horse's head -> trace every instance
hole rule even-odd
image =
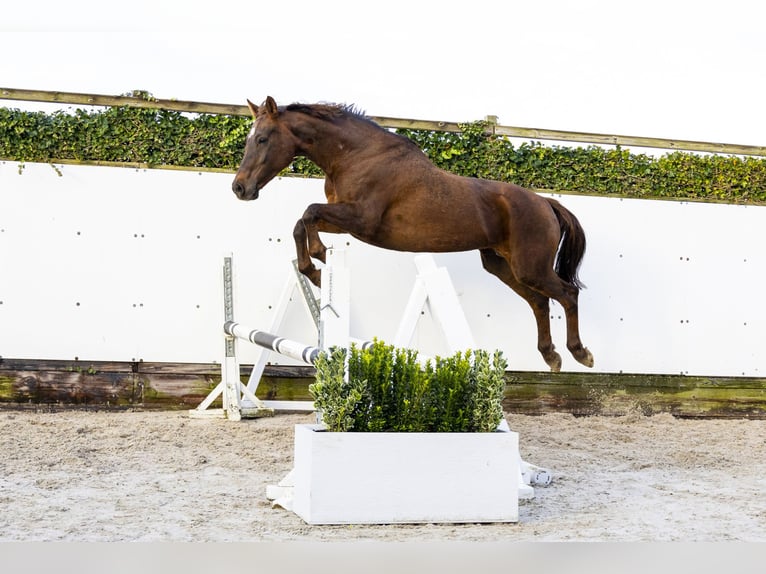
[[[244,155],[232,184],[232,190],[240,200],[250,200],[257,199],[261,189],[292,161],[296,153],[297,141],[286,124],[280,121],[280,112],[273,98],[268,97],[260,107],[249,101],[247,102],[254,119],[253,126],[247,138]]]

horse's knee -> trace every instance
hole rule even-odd
[[[309,256],[318,259],[324,263],[326,259],[326,246],[321,242],[315,226],[309,226],[307,220],[311,220],[308,208],[303,217],[297,221],[293,231],[293,237],[299,250],[304,250],[308,251]]]
[[[310,256],[315,258],[323,262],[326,262],[326,254],[327,248],[318,238],[314,241],[309,241],[309,252]]]

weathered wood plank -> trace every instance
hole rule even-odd
[[[128,362],[92,361],[82,360],[48,360],[17,358],[4,358],[0,357],[0,371],[5,370],[29,370],[34,371],[38,370],[51,371],[87,372],[97,370],[108,372],[134,372],[136,363]]]
[[[726,154],[762,156],[766,155],[766,146],[759,146],[660,138],[605,134],[575,132],[511,126],[495,126],[494,134],[533,140],[546,140],[607,145],[619,145],[627,147],[639,147]]]
[[[220,363],[181,363],[159,362],[141,362],[135,363],[135,372],[150,375],[170,374],[177,375],[217,375],[220,379],[221,367]]]
[[[216,386],[221,379],[220,370],[216,376],[206,373],[195,374],[191,373],[136,373],[136,406],[155,408],[194,408],[205,399]]]
[[[121,408],[133,407],[174,409],[196,407],[215,387],[221,379],[220,365],[216,363],[169,363],[135,362],[75,361],[18,359],[0,359],[0,405],[21,406],[38,404],[80,407]],[[273,398],[277,400],[309,400],[308,383],[313,380],[314,368],[305,366],[287,367],[268,365],[265,370],[265,377],[257,392],[260,398]],[[248,380],[253,365],[242,365],[241,372],[243,381]]]
[[[542,373],[510,373],[503,403],[506,410],[528,414],[543,414],[549,412],[567,412],[577,415],[623,415],[631,413],[649,414],[668,413],[681,417],[740,418],[766,418],[766,380],[753,378],[723,378],[653,375]]]
[[[136,405],[136,392],[135,375],[130,372],[103,372],[90,374],[82,371],[55,370],[47,371],[15,371],[0,369],[0,404],[52,404],[82,406],[123,407]]]
[[[196,102],[162,99],[154,99],[148,100],[144,98],[131,96],[117,96],[68,92],[4,88],[0,88],[0,99],[86,105],[97,106],[119,106],[154,109],[164,109],[185,112],[246,116],[251,114],[246,104],[237,105],[202,102]]]
[[[314,401],[308,390],[308,385],[314,382],[314,378],[293,378],[284,376],[263,377],[258,387],[257,396],[263,400],[298,401]]]
[[[672,376],[662,375],[508,372],[503,404],[506,411],[533,415],[564,411],[576,415],[612,415],[669,413],[679,417],[752,418],[766,419],[766,379]],[[42,406],[61,408],[102,408],[183,409],[196,407],[220,381],[220,366],[215,363],[194,364],[172,363],[61,361],[36,361],[24,359],[0,359],[0,407],[15,408]],[[269,365],[258,387],[257,397],[267,400],[311,400],[307,385],[313,382],[314,368],[301,366],[291,367]],[[241,367],[242,380],[246,381],[252,369],[250,364]]]

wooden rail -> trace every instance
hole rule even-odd
[[[746,145],[606,134],[505,126],[491,124],[491,130],[498,135],[534,140],[543,140],[604,145],[619,145],[627,147],[637,147],[737,155],[766,156],[766,146]],[[247,116],[250,112],[246,105],[211,103],[161,99],[148,99],[130,96],[114,96],[79,93],[0,88],[0,100],[32,101],[67,104],[98,106],[122,106],[170,110],[183,112]],[[461,132],[460,123],[370,116],[372,120],[384,127],[434,131]]]
[[[507,372],[503,404],[505,412],[535,415],[558,412],[585,415],[618,416],[637,412],[645,415],[667,413],[678,417],[703,418],[766,419],[766,379],[761,378],[591,373]],[[10,408],[56,410],[71,408],[114,409],[187,409],[201,402],[221,380],[220,364],[211,364],[36,360],[0,358],[0,410]],[[267,365],[256,396],[261,400],[282,401],[313,401],[307,387],[316,380],[314,367]],[[252,365],[241,365],[241,375],[245,380],[250,376]]]

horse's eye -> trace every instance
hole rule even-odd
[[[259,144],[262,144],[267,142],[267,137],[262,136],[260,137],[257,140]]]

